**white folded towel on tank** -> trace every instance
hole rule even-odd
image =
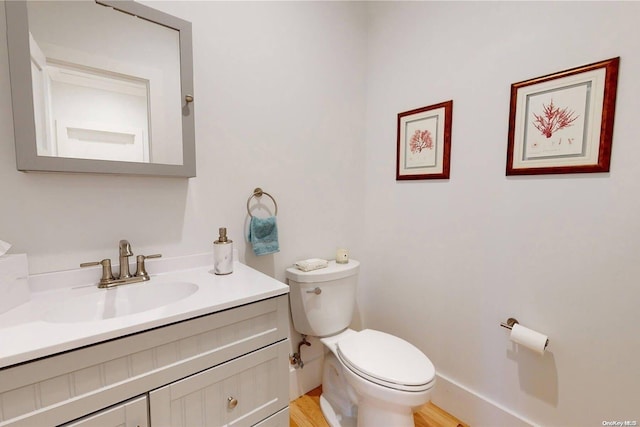
[[[328,261],[323,259],[315,258],[311,258],[313,259],[302,260],[295,263],[296,268],[305,272],[315,270],[322,268],[326,268],[328,265]]]

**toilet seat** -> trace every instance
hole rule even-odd
[[[427,356],[414,346],[401,338],[379,331],[368,329],[346,336],[337,342],[337,356],[346,367],[356,374],[376,384],[397,390],[406,391],[425,391],[433,386],[435,377],[435,368]]]

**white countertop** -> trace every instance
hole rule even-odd
[[[43,313],[69,299],[100,292],[109,292],[113,289],[97,289],[97,281],[67,288],[56,286],[54,290],[39,290],[31,293],[30,301],[0,315],[0,368],[134,333],[235,307],[288,293],[289,287],[283,283],[243,264],[235,262],[233,274],[221,276],[214,275],[212,266],[194,268],[151,275],[151,280],[142,284],[134,284],[121,286],[152,286],[166,282],[190,282],[198,285],[198,290],[184,299],[153,309],[123,316],[100,320],[69,323],[55,323],[43,321]],[[41,284],[35,287],[47,288]]]

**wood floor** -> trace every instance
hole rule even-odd
[[[329,427],[321,412],[319,401],[321,393],[321,386],[290,403],[290,427]],[[457,419],[431,403],[428,403],[418,412],[414,414],[415,427],[469,427]],[[375,426],[378,427],[393,427],[391,426]]]

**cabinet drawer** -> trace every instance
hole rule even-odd
[[[153,391],[150,394],[151,427],[239,426],[251,426],[288,406],[288,339],[269,346]]]
[[[148,427],[148,412],[147,397],[146,395],[101,411],[70,423],[62,425],[62,427]]]
[[[290,422],[289,407],[283,409],[277,413],[262,421],[255,425],[255,427],[290,427]]]

